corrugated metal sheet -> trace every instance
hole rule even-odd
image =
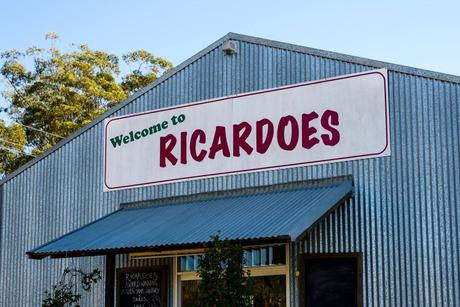
[[[460,85],[459,78],[367,60],[236,35],[229,35],[237,42],[238,53],[232,57],[224,56],[217,42],[180,67],[176,72],[135,97],[132,102],[114,111],[113,115],[120,115],[216,97],[385,67],[389,68],[390,121],[392,155],[388,157],[237,175],[106,193],[102,193],[103,155],[103,131],[101,123],[96,123],[49,155],[4,182],[2,198],[2,234],[0,270],[0,306],[39,306],[43,290],[51,288],[65,265],[80,265],[84,268],[104,267],[103,257],[58,260],[54,259],[29,260],[24,252],[116,210],[123,203],[184,195],[346,175],[352,174],[355,187],[355,197],[330,215],[312,230],[305,242],[290,247],[295,252],[326,252],[363,251],[364,271],[364,306],[460,306],[460,205],[460,148]],[[104,293],[101,283],[81,306],[103,306]],[[121,255],[117,261],[119,266],[142,265]],[[298,290],[295,277],[291,299],[295,307]],[[290,262],[297,263],[294,254]]]
[[[222,238],[239,241],[260,239],[281,238],[292,240],[296,240],[321,217],[347,196],[351,196],[352,188],[352,182],[348,180],[343,182],[294,190],[269,192],[187,202],[166,205],[135,208],[124,208],[37,248],[27,253],[36,257],[44,255],[66,255],[79,252],[99,252],[137,248],[162,247],[204,243],[209,241],[211,236],[219,233]]]

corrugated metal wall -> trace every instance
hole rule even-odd
[[[102,193],[103,163],[103,135],[102,122],[96,125],[4,184],[2,196],[2,220],[0,272],[0,306],[36,306],[40,304],[42,292],[55,282],[65,265],[76,265],[88,268],[98,267],[104,269],[104,257],[58,260],[52,259],[28,260],[24,252],[115,210],[122,203],[197,193],[353,174],[356,196],[314,228],[304,242],[291,246],[294,252],[363,252],[364,306],[460,306],[460,254],[459,245],[460,191],[459,144],[460,126],[460,84],[442,81],[391,71],[389,81],[392,156],[388,157],[214,178],[106,193]],[[238,54],[225,57],[219,48],[210,49],[201,57],[114,114],[121,115],[216,97],[368,70],[373,67],[242,41],[238,41]],[[83,306],[103,306],[104,292],[102,282],[90,297],[85,297]],[[127,257],[118,257],[119,266],[128,265]],[[291,299],[297,303],[297,283]],[[138,261],[128,264],[134,266],[146,264]],[[297,258],[292,256],[291,261],[296,264]]]

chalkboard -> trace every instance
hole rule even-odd
[[[129,268],[117,269],[117,307],[165,307],[167,304],[167,277],[168,269],[165,265],[158,267]]]
[[[306,306],[323,307],[333,307],[337,306],[346,307],[355,307],[359,306],[358,299],[358,276],[357,259],[351,258],[324,258],[314,259],[305,259],[305,298]]]

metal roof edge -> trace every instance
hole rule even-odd
[[[229,32],[228,37],[230,39],[276,48],[290,51],[303,53],[330,59],[343,61],[346,62],[378,68],[387,68],[390,70],[397,72],[444,81],[460,84],[460,76],[443,73],[429,70],[381,61],[329,51],[302,46],[273,40],[255,37],[237,33]]]
[[[316,214],[315,221],[312,225],[306,226],[303,224],[298,224],[294,227],[292,229],[290,233],[291,240],[295,241],[299,241],[303,236],[317,224],[321,222],[324,218],[353,196],[353,191],[354,189],[353,182],[349,181],[345,181],[336,187],[336,190],[332,191],[326,198],[330,201],[327,202],[335,204],[326,210],[322,212],[320,212],[322,208],[318,207],[315,208],[311,211],[309,211],[309,215],[313,215]]]
[[[167,251],[184,249],[195,248],[204,248],[209,241],[204,242],[172,244],[167,244],[155,246],[144,246],[134,247],[112,248],[84,250],[75,250],[67,252],[42,252],[36,253],[32,251],[25,252],[29,259],[34,259],[39,260],[47,257],[54,258],[63,258],[89,256],[101,256],[113,254],[123,254],[143,252],[150,252]],[[281,235],[283,236],[269,237],[253,237],[255,238],[228,240],[231,242],[239,243],[244,246],[249,246],[262,243],[269,244],[289,243],[291,241],[289,235]]]
[[[133,94],[86,125],[82,127],[56,144],[56,145],[52,147],[23,165],[7,176],[0,181],[0,186],[12,179],[33,165],[59,149],[74,139],[101,122],[110,116],[150,90],[154,88],[180,71],[213,50],[218,47],[230,37],[231,33],[229,33],[224,36],[205,48],[164,74],[147,86]]]
[[[33,255],[37,254],[37,251],[45,246],[53,243],[76,232],[80,230],[88,227],[96,223],[122,211],[124,209],[122,208],[121,208],[114,211],[96,219],[82,226],[72,230],[51,240],[32,249],[26,252],[27,255]]]

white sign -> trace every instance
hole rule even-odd
[[[387,70],[377,70],[367,72],[220,98],[141,113],[105,119],[105,155],[104,190],[107,191],[230,174],[342,161],[390,155],[387,88]]]

